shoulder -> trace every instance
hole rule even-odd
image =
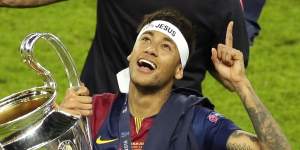
[[[192,125],[192,129],[199,144],[206,149],[226,149],[226,143],[230,135],[235,131],[239,129],[233,122],[225,117],[221,114],[217,112],[210,109],[198,106],[197,106],[194,113],[194,117]]]
[[[100,93],[102,94],[97,94],[93,95],[93,102],[96,101],[96,102],[101,101],[111,101],[115,100],[118,95],[119,94],[111,93]]]
[[[221,114],[211,109],[197,105],[194,111],[194,115],[193,124],[199,125],[200,124],[207,126],[214,126],[221,121],[226,120],[226,118]]]
[[[98,131],[102,125],[104,121],[108,115],[112,107],[113,103],[117,100],[120,95],[120,94],[107,93],[103,93],[101,94],[97,94],[93,96],[92,107],[93,115],[91,116],[90,117],[91,128],[93,137],[95,137]]]
[[[92,107],[93,112],[93,116],[95,117],[99,117],[99,115],[103,116],[103,112],[105,115],[111,108],[115,102],[117,102],[118,99],[121,99],[126,96],[126,94],[120,93],[121,94],[107,93],[103,93],[101,94],[97,94],[93,96],[92,101],[93,109]]]
[[[223,127],[227,128],[238,129],[232,121],[220,113],[217,112],[211,109],[200,106],[196,106],[196,108],[194,112],[193,125],[198,127],[202,127],[204,129],[211,129],[217,127],[215,128],[219,129],[219,127]]]
[[[193,89],[187,88],[177,88],[173,90],[172,93],[174,95],[180,96],[180,99],[183,99],[185,101],[190,101],[191,103],[191,105],[200,105],[206,108],[213,110],[214,108],[214,106],[207,97],[203,97],[202,94],[197,91]]]
[[[101,113],[102,113],[109,110],[114,102],[116,101],[118,96],[120,95],[118,94],[108,93],[104,93],[102,94],[98,94],[93,96],[92,101],[93,109],[92,107],[93,111],[93,115],[96,116],[101,115]]]
[[[101,94],[97,94],[92,97],[93,113],[94,116],[96,116],[102,113],[104,112],[102,111],[106,111],[110,109],[114,101],[116,101],[116,100],[119,95],[120,94],[107,93],[103,93]]]

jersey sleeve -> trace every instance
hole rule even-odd
[[[193,121],[193,127],[192,127],[194,131],[196,139],[198,142],[201,149],[210,150],[226,150],[226,144],[229,137],[233,132],[240,129],[239,127],[238,127],[231,121],[220,114],[214,111],[204,108],[199,108],[201,109],[196,109],[195,114]]]

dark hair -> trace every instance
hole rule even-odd
[[[194,35],[192,23],[184,16],[178,11],[175,10],[170,8],[165,8],[167,9],[162,9],[154,12],[150,14],[145,15],[142,21],[139,25],[137,30],[139,33],[141,29],[147,24],[155,20],[163,20],[171,23],[177,27],[181,32],[185,38],[187,42],[189,47],[190,53],[191,55],[193,48],[194,50]]]

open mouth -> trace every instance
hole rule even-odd
[[[156,64],[148,60],[144,59],[139,59],[137,63],[139,67],[145,68],[151,70],[155,70],[157,68]]]

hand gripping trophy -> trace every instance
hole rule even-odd
[[[50,43],[55,49],[60,59],[64,65],[70,87],[75,89],[79,87],[79,81],[76,68],[70,55],[59,39],[51,33],[34,33],[27,36],[22,42],[20,50],[25,63],[41,76],[44,82],[44,85],[39,87],[34,87],[30,89],[15,93],[0,100],[0,150],[33,150],[37,149],[62,150],[92,150],[91,137],[88,119],[75,117],[55,109],[56,89],[56,84],[50,72],[37,62],[33,54],[34,45],[39,39],[43,39]]]

